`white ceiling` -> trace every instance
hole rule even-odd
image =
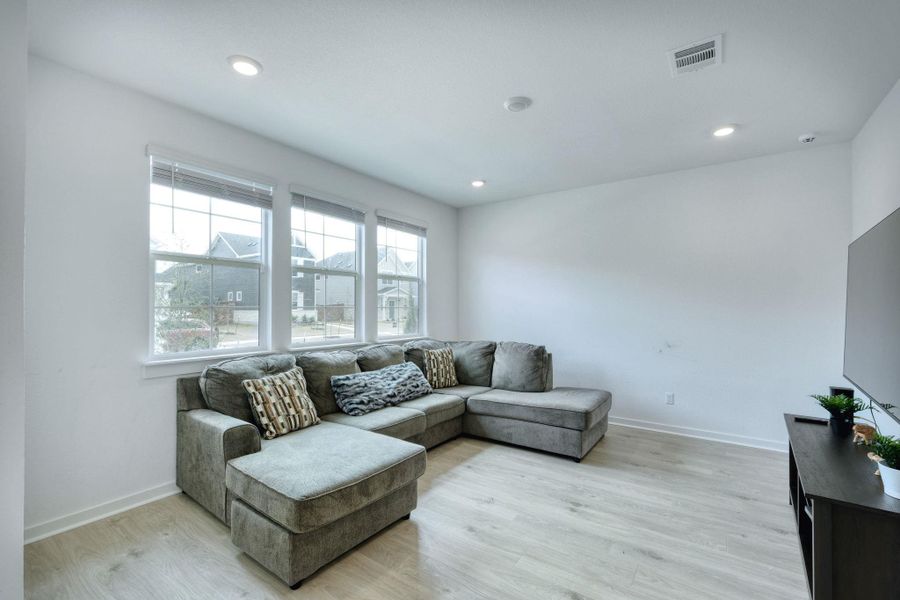
[[[896,0],[681,0],[677,1],[498,0],[240,0],[30,0],[31,50],[36,54],[133,87],[458,207],[801,148],[797,135],[815,130],[821,144],[851,139],[900,75],[900,3]],[[716,33],[724,33],[724,64],[673,80],[665,51]],[[259,59],[265,70],[257,79],[240,78],[225,62],[234,53]],[[532,109],[516,114],[505,112],[502,101],[515,94],[534,98]],[[712,139],[712,127],[737,122],[741,129],[729,139]],[[478,191],[468,184],[478,177],[489,183]]]

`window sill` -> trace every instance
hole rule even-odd
[[[421,335],[415,335],[417,336],[389,337],[378,338],[374,343],[393,343],[401,345],[408,342],[418,340],[428,339],[427,336]]]
[[[370,342],[357,341],[325,343],[314,343],[303,345],[293,345],[289,347],[288,352],[312,352],[334,350],[348,350],[360,348],[370,344]]]
[[[251,351],[203,356],[149,360],[143,364],[143,377],[147,379],[183,375],[199,374],[205,367],[228,359],[240,357],[268,354],[273,352],[269,350]]]

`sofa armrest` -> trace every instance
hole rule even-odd
[[[255,425],[209,409],[197,409],[177,412],[177,435],[176,484],[186,493],[227,524],[229,520],[225,473],[227,463],[232,459],[259,451],[261,447],[260,435]]]

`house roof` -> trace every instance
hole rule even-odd
[[[397,293],[407,296],[412,296],[411,292],[395,285],[396,286],[385,286],[378,289],[378,295],[387,295],[385,294],[397,295]]]
[[[313,259],[315,258],[305,246],[301,240],[297,235],[292,235],[292,250],[291,257],[296,258]]]
[[[396,261],[397,269],[397,274],[408,276],[417,276],[417,270],[415,267],[414,263],[408,263],[401,260],[397,254],[396,249],[390,247],[378,246],[378,261],[379,265],[390,258]]]
[[[220,247],[220,240],[224,241],[228,248],[233,254],[233,258],[249,258],[259,256],[261,252],[259,237],[233,233],[220,232],[214,241],[211,245],[209,253],[213,255],[218,247]]]
[[[355,258],[355,252],[348,251],[335,254],[316,262],[316,266],[327,269],[344,270],[351,270],[354,268]]]
[[[341,252],[317,261],[316,266],[322,268],[338,270],[349,270],[353,269],[355,258],[355,252],[348,251],[346,252]],[[416,276],[417,274],[414,264],[404,262],[396,256],[396,251],[394,248],[378,246],[378,261],[379,265],[387,259],[388,255],[394,257],[398,266],[399,275]]]

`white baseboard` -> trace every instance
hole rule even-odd
[[[787,452],[788,446],[787,441],[772,440],[738,435],[714,431],[672,425],[628,418],[610,416],[609,423],[628,427],[672,434],[745,446],[782,452]]]
[[[181,492],[173,481],[165,484],[107,502],[54,519],[26,527],[24,534],[26,545],[87,524]]]

